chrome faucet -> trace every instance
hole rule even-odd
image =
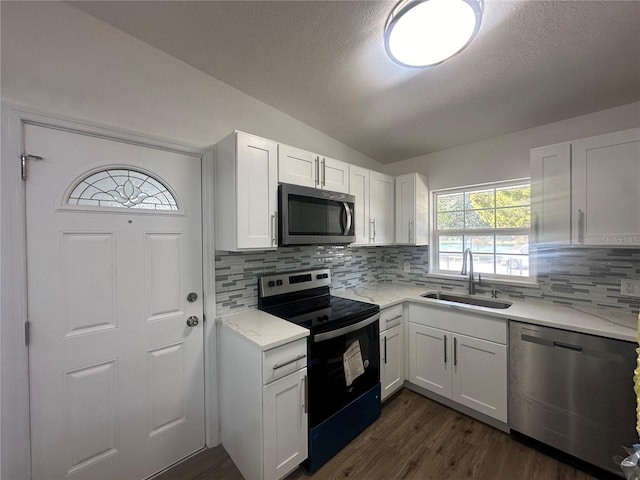
[[[469,258],[469,266],[468,273],[469,277],[468,284],[468,293],[472,296],[475,292],[474,278],[473,267],[473,256],[470,248],[467,248],[463,254],[463,263],[461,273],[461,275],[467,275],[467,253]]]

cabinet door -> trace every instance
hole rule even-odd
[[[278,148],[278,178],[279,182],[305,186],[314,188],[319,187],[320,177],[319,171],[320,167],[320,159],[316,154],[291,146],[280,144]]]
[[[569,143],[555,145],[533,149],[530,153],[531,183],[531,242],[542,245],[570,245],[571,213],[571,152]]]
[[[576,245],[640,246],[640,168],[640,129],[633,129],[580,140],[572,143],[572,170],[573,240]]]
[[[294,469],[307,458],[308,442],[306,402],[307,376],[307,368],[302,369],[264,387],[263,398],[263,411],[264,479],[273,480],[282,478]]]
[[[388,244],[392,244],[394,241],[395,228],[394,189],[395,182],[393,177],[378,172],[370,171],[370,234],[372,239],[372,243],[377,245]]]
[[[453,338],[453,375],[452,400],[503,422],[507,422],[507,363],[506,346],[496,343],[456,334]]]
[[[351,165],[349,171],[349,193],[355,197],[355,205],[354,220],[356,239],[356,244],[368,244],[370,240],[369,217],[370,219],[369,206],[369,193],[370,171],[367,169]]]
[[[380,338],[381,366],[382,402],[392,393],[402,387],[404,380],[404,366],[403,357],[404,359],[403,345],[402,324],[388,329],[381,333]]]
[[[347,193],[349,192],[349,164],[341,161],[326,157],[321,157],[321,175],[320,184],[322,189],[336,192]]]
[[[409,322],[409,382],[448,398],[451,398],[451,379],[452,357],[451,351],[452,333],[445,331]]]
[[[415,178],[415,174],[408,174],[399,176],[395,178],[395,242],[399,244],[410,244],[415,242],[415,203],[416,199]]]
[[[237,205],[237,245],[238,249],[253,248],[261,248],[265,249],[277,247],[276,235],[277,209],[277,185],[278,181],[277,164],[277,143],[247,134],[238,132],[236,140],[237,170]]]

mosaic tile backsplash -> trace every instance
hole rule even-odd
[[[282,248],[275,251],[243,253],[225,252],[215,252],[217,316],[257,307],[257,278],[260,274],[317,267],[330,267],[332,275],[332,288],[337,290],[379,282],[405,283],[430,288],[454,289],[463,290],[466,286],[465,280],[428,277],[429,247],[412,247],[400,246],[378,247],[307,246]],[[620,281],[624,278],[640,278],[640,249],[563,248],[543,250],[537,253],[538,285],[527,286],[484,283],[476,289],[479,293],[497,288],[504,292],[500,295],[515,298],[534,298],[552,302],[576,305],[596,305],[636,312],[640,309],[640,299],[620,296]],[[404,262],[410,262],[410,273],[403,271]]]

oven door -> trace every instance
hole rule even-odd
[[[379,324],[379,313],[355,324],[309,337],[309,358],[308,362],[309,394],[309,427],[313,428],[378,384],[380,379]],[[359,371],[353,365],[345,367],[345,354],[352,357],[359,347],[364,372],[348,381],[346,370],[350,369],[354,376]],[[354,360],[357,368],[358,359]]]
[[[346,194],[287,184],[280,184],[279,189],[279,245],[324,244],[347,244],[355,241],[354,211],[355,205],[355,197]]]

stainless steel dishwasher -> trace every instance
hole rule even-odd
[[[510,321],[509,425],[511,429],[613,473],[623,476],[620,469],[614,462],[613,456],[626,456],[623,448],[639,442],[636,430],[636,399],[633,387],[633,372],[636,362],[635,343]]]

